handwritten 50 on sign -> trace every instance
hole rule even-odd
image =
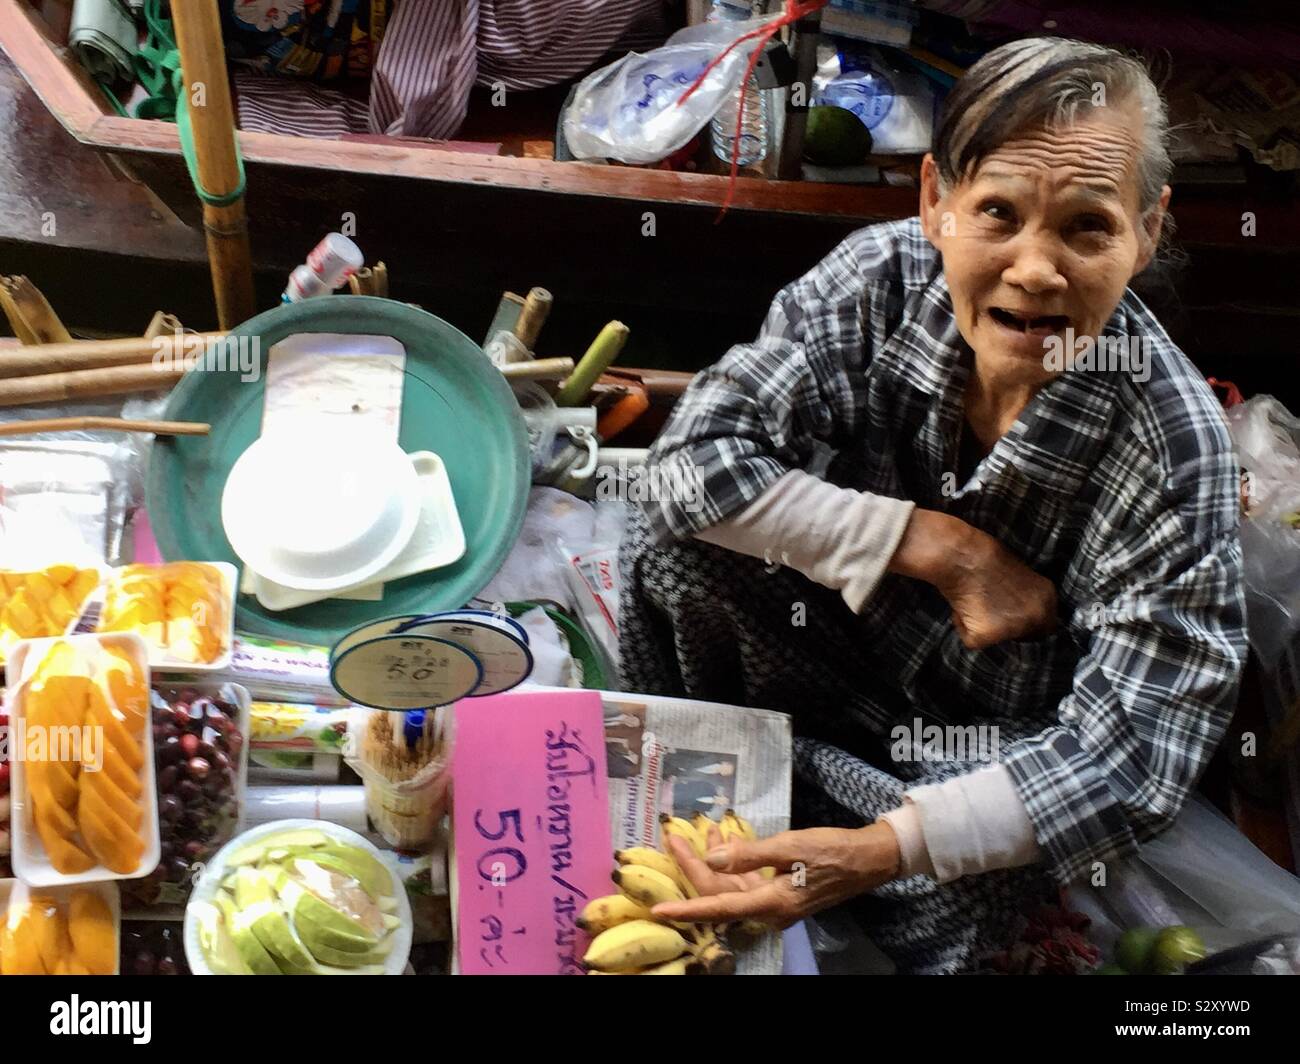
[[[458,899],[457,938],[461,971],[467,974],[583,974],[579,962],[588,942],[575,923],[588,900],[610,893],[611,845],[602,705],[598,692],[503,693],[456,703],[453,766],[453,817]]]

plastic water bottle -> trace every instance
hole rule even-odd
[[[738,165],[747,166],[760,162],[766,157],[768,137],[768,93],[758,87],[752,79],[745,93],[744,112],[741,125]],[[738,89],[724,101],[716,113],[711,125],[713,150],[718,157],[729,165],[732,159],[740,94]],[[714,0],[706,21],[744,21],[753,17],[749,4],[743,0]]]

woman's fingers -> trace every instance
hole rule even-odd
[[[659,918],[679,922],[714,923],[753,918],[783,925],[796,919],[787,879],[781,878],[748,890],[732,891],[679,902],[662,903],[653,907],[652,914]]]
[[[670,854],[674,858],[682,872],[700,894],[715,894],[728,890],[735,889],[735,886],[708,866],[697,854],[689,842],[679,836],[665,836],[665,844]]]
[[[706,854],[705,861],[710,868],[723,873],[741,873],[754,871],[766,867],[775,867],[779,871],[787,871],[796,861],[807,860],[805,833],[787,831],[767,838],[751,841],[733,838],[720,847],[713,848]]]

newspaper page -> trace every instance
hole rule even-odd
[[[792,733],[790,717],[777,712],[674,698],[602,691],[608,770],[611,835],[615,849],[659,844],[659,815],[666,812],[689,819],[700,812],[717,821],[729,807],[751,822],[760,837],[778,833],[789,828],[792,762]],[[738,974],[780,974],[782,964],[782,938],[771,933],[737,950]]]

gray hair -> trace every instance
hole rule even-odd
[[[1145,213],[1155,206],[1172,172],[1168,115],[1164,101],[1143,63],[1104,45],[1054,37],[1036,37],[1009,42],[988,53],[966,71],[946,99],[935,136],[933,150],[942,187],[948,189],[972,174],[991,151],[1033,127],[1069,125],[1083,106],[1107,105],[1136,104],[1143,119],[1142,149],[1137,162],[1140,208]]]

